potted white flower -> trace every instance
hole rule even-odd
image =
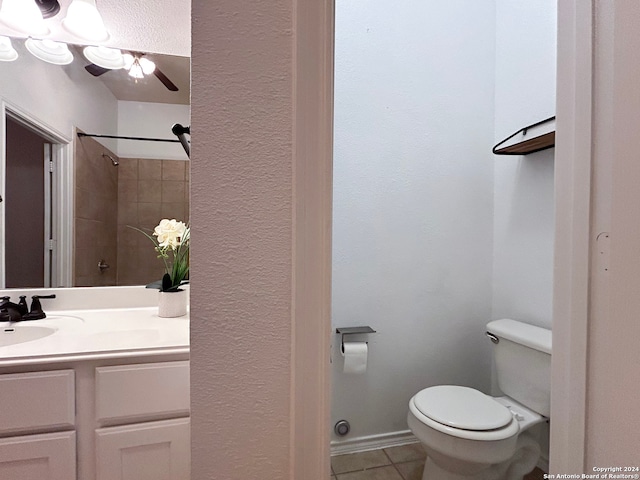
[[[147,285],[147,288],[156,288],[160,289],[159,306],[159,317],[175,317],[185,315],[187,308],[187,292],[180,287],[188,282],[189,260],[190,227],[183,222],[175,219],[162,219],[151,235],[135,227],[130,227],[139,231],[152,241],[160,259],[165,263],[165,273],[161,281]]]

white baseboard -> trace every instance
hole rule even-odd
[[[331,443],[331,455],[337,455],[354,453],[409,444],[418,442],[418,439],[408,430],[402,431],[354,438],[345,440],[333,440]]]

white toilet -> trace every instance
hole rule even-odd
[[[494,354],[498,384],[502,392],[508,396],[490,397],[475,389],[460,386],[444,385],[430,387],[420,391],[409,401],[408,427],[422,443],[428,455],[422,480],[520,480],[537,465],[540,454],[540,445],[527,431],[531,426],[548,420],[550,413],[550,385],[551,331],[510,319],[502,319],[487,323],[487,334],[494,343]]]

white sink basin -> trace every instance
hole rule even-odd
[[[28,326],[20,325],[18,326],[6,326],[0,328],[0,347],[8,346],[37,340],[51,335],[58,330],[54,328],[41,326]]]

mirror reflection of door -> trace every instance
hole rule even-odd
[[[5,255],[6,288],[45,287],[51,286],[52,255],[51,226],[51,202],[52,180],[51,176],[52,144],[33,129],[11,117],[6,116],[6,194],[4,199],[6,232]]]

